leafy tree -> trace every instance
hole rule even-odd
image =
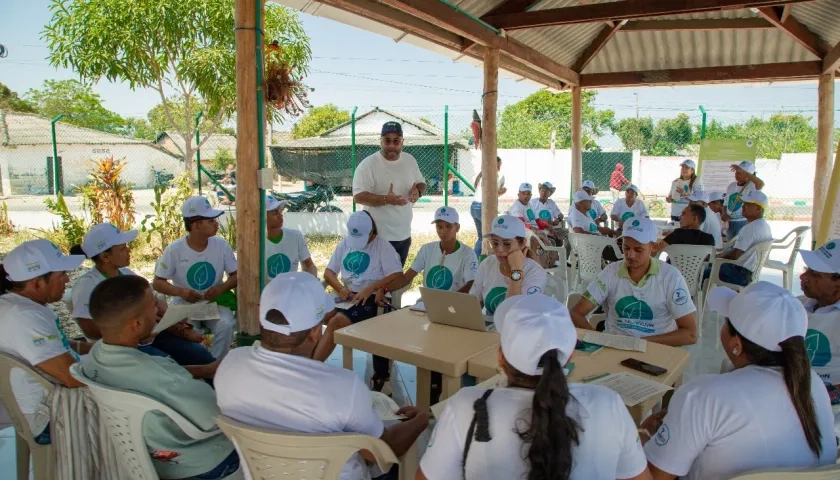
[[[124,134],[130,136],[151,141],[156,141],[158,134],[146,119],[138,118],[128,118],[123,128]]]
[[[677,155],[687,147],[693,140],[693,127],[687,114],[682,113],[671,119],[660,119],[655,125],[652,118],[628,118],[620,120],[615,129],[615,133],[621,140],[626,150],[639,150],[646,155],[669,156]]]
[[[782,153],[803,153],[816,151],[817,137],[817,127],[812,124],[812,118],[797,114],[791,115],[780,113],[775,113],[767,121],[757,117],[753,117],[742,123],[736,123],[725,125],[713,120],[707,127],[706,134],[706,139],[750,139],[756,141],[757,153],[758,158],[781,158]],[[699,126],[694,130],[699,143]]]
[[[556,131],[556,148],[569,148],[571,144],[571,95],[568,91],[555,94],[543,90],[533,94],[521,101],[506,107],[502,113],[498,134],[498,148],[549,148],[551,144],[551,132]],[[596,110],[592,104],[597,93],[593,91],[583,91],[582,96],[582,127],[583,147],[587,150],[597,149],[596,140],[614,127],[614,112],[610,110]]]
[[[20,98],[18,94],[10,89],[0,81],[0,111],[5,110],[28,113],[36,113],[35,106],[26,100]]]
[[[26,93],[24,98],[33,105],[38,113],[51,118],[61,114],[65,115],[64,121],[68,123],[111,133],[122,133],[126,121],[117,114],[103,107],[101,97],[93,91],[92,87],[72,79],[68,80],[45,80],[41,89],[31,89]]]
[[[83,79],[94,81],[105,78],[111,81],[125,81],[133,88],[151,88],[159,93],[169,129],[177,131],[185,140],[185,167],[190,172],[193,166],[194,134],[195,101],[204,104],[205,115],[199,127],[205,138],[215,133],[223,121],[231,117],[236,100],[234,18],[233,0],[97,0],[51,0],[52,19],[43,34],[50,50],[49,59],[53,66],[74,69]],[[264,28],[266,42],[278,41],[286,63],[299,75],[305,75],[311,56],[311,50],[300,19],[294,11],[281,6],[267,5],[265,9]],[[273,112],[276,121],[282,121],[281,112]],[[184,103],[172,102],[171,92]]]
[[[654,125],[652,118],[631,118],[621,119],[617,124],[615,129],[615,133],[620,139],[625,149],[630,151],[637,150],[647,153],[653,133]]]
[[[349,112],[345,110],[340,110],[335,104],[327,104],[322,106],[312,108],[303,116],[299,122],[295,124],[291,132],[291,137],[295,139],[313,137],[317,136],[343,123],[350,121],[351,117]]]
[[[217,150],[215,156],[211,159],[210,166],[211,169],[218,172],[224,172],[229,165],[235,165],[236,159],[230,149],[222,147]]]

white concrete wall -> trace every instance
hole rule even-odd
[[[537,184],[547,181],[551,182],[557,189],[556,197],[567,197],[571,182],[571,150],[557,150],[553,153],[548,149],[498,149],[498,156],[503,160],[501,174],[505,176],[507,191],[505,198],[515,198],[520,184],[526,182],[531,183],[535,189]],[[459,157],[462,167],[462,172],[468,180],[472,181],[477,173],[481,171],[481,150],[470,149],[459,153]]]

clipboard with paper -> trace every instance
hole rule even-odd
[[[214,303],[203,302],[199,302],[194,304],[171,304],[167,306],[167,311],[155,327],[152,332],[156,334],[161,332],[174,325],[184,319],[197,321],[219,319],[219,314],[218,305]]]

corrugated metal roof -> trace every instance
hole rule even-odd
[[[9,112],[0,116],[0,145],[8,146],[23,145],[52,145],[50,119],[33,114]],[[87,128],[80,127],[59,121],[56,125],[56,139],[59,144],[146,144],[152,146],[150,142],[140,139],[107,133]]]
[[[840,43],[840,1],[832,0],[797,4],[793,6],[791,12],[794,17],[823,39],[833,46]]]

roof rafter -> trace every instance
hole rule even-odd
[[[543,0],[504,0],[504,1],[489,11],[481,17],[482,20],[491,15],[496,15],[512,13],[525,12],[542,1]],[[475,49],[478,44],[474,42],[467,40],[464,47],[463,52],[466,53]]]
[[[742,18],[737,19],[706,19],[684,20],[640,20],[628,21],[621,30],[622,32],[643,31],[664,31],[677,30],[690,31],[715,30],[769,29],[776,28],[774,25],[762,18]]]
[[[769,22],[774,25],[787,34],[807,50],[821,59],[825,57],[831,47],[824,41],[806,27],[790,14],[785,19],[784,9],[780,8],[767,7],[758,9],[758,13]]]
[[[732,9],[755,8],[812,1],[814,0],[623,0],[625,1],[583,5],[526,12],[495,15],[487,16],[486,22],[500,29],[511,30],[574,24],[631,19],[681,14],[709,12]]]
[[[838,42],[825,57],[823,60],[823,66],[822,73],[828,73],[837,70],[840,66],[840,42]]]
[[[612,26],[606,25],[580,55],[571,69],[580,73],[624,25],[626,21],[621,21]]]

